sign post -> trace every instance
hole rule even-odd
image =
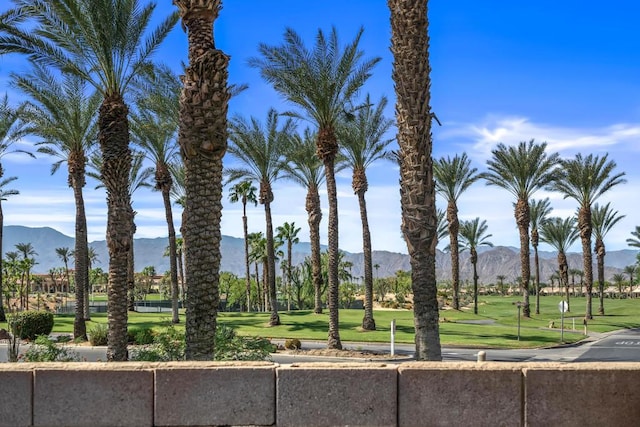
[[[564,314],[568,309],[568,304],[566,301],[562,300],[558,305],[559,310],[561,314],[561,336],[560,343],[564,342],[563,332],[564,334]]]
[[[395,356],[395,340],[396,324],[396,320],[392,318],[391,325],[391,333],[390,352],[391,356]]]
[[[521,319],[520,321],[521,315],[521,308],[524,304],[520,301],[515,302],[513,304],[517,306],[518,312],[518,319],[517,336],[517,340],[520,341],[520,325]]]

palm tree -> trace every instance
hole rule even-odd
[[[636,226],[635,230],[631,232],[631,235],[635,237],[626,239],[627,244],[631,247],[640,248],[640,226]]]
[[[154,169],[151,167],[144,167],[145,154],[141,152],[133,152],[132,156],[130,174],[128,181],[128,191],[130,201],[135,191],[141,188],[150,188],[154,187],[148,182],[154,174]],[[135,311],[134,274],[134,240],[133,238],[136,231],[135,220],[135,212],[130,203],[129,208],[129,218],[131,223],[129,241],[130,239],[130,250],[128,254],[127,271],[127,290],[128,296],[127,307],[128,311]],[[104,178],[101,173],[102,167],[102,158],[96,155],[92,155],[89,159],[89,169],[86,174],[100,182],[96,189],[106,187],[102,181]]]
[[[463,250],[470,250],[470,260],[473,266],[474,301],[474,314],[478,314],[478,284],[477,263],[478,259],[477,248],[480,246],[486,246],[493,247],[493,244],[487,240],[493,235],[489,234],[485,234],[488,227],[484,219],[481,223],[479,218],[475,218],[474,220],[461,222],[459,231],[461,239],[460,243]]]
[[[546,219],[552,210],[550,204],[549,197],[542,200],[537,200],[533,199],[529,202],[531,233],[531,244],[534,250],[535,279],[536,299],[536,307],[535,314],[540,314],[540,268],[538,252],[539,236],[538,228]]]
[[[617,273],[612,276],[612,280],[614,284],[618,287],[618,298],[621,298],[623,293],[622,288],[625,278],[624,274],[620,273]]]
[[[497,274],[496,279],[498,282],[498,288],[500,293],[502,294],[502,290],[504,289],[504,281],[506,278],[506,276],[504,275],[498,275]]]
[[[618,211],[611,210],[609,202],[602,207],[597,202],[592,209],[592,219],[593,233],[595,238],[594,251],[597,257],[597,270],[599,289],[599,304],[598,315],[605,315],[604,304],[604,286],[605,282],[604,275],[604,260],[606,253],[604,239],[608,232],[626,215],[619,215]]]
[[[459,303],[459,247],[458,243],[459,225],[457,201],[461,194],[466,190],[476,181],[481,177],[476,168],[470,168],[471,161],[464,152],[461,156],[455,155],[452,159],[448,156],[435,161],[433,165],[433,172],[436,186],[436,190],[447,202],[446,216],[448,224],[448,232],[450,240],[449,246],[450,250],[452,270],[453,304],[453,308],[457,310],[460,308]]]
[[[284,161],[283,157],[286,148],[295,129],[295,125],[292,119],[288,119],[280,126],[278,122],[278,114],[272,108],[268,113],[267,120],[264,126],[257,119],[253,118],[249,122],[238,116],[232,118],[229,128],[230,132],[229,138],[230,142],[229,151],[240,163],[239,167],[227,169],[228,182],[246,179],[254,180],[259,182],[259,203],[264,205],[266,222],[267,256],[267,282],[269,290],[271,306],[270,326],[275,326],[281,324],[277,309],[276,286],[275,254],[271,207],[274,197],[271,185],[282,176]]]
[[[630,290],[629,297],[632,298],[633,296],[634,274],[635,274],[637,270],[637,266],[635,265],[629,265],[624,267],[623,272],[628,275],[629,279]]]
[[[87,340],[85,317],[85,294],[89,288],[88,237],[83,189],[86,183],[86,171],[87,153],[96,142],[96,116],[101,100],[101,95],[97,91],[87,94],[86,82],[78,76],[66,74],[60,82],[52,72],[36,64],[33,71],[22,75],[13,75],[15,85],[31,99],[25,104],[25,119],[28,123],[26,131],[43,139],[37,143],[39,153],[46,154],[58,160],[52,165],[51,174],[57,172],[63,163],[67,163],[69,185],[73,191],[76,210],[75,225],[74,271],[76,304],[74,326],[74,339]]]
[[[31,275],[31,268],[35,263],[34,255],[38,255],[31,243],[19,243],[15,245],[15,247],[19,254],[23,255],[21,261],[24,267],[22,283],[25,291],[23,296],[21,292],[21,298],[23,298],[21,305],[23,307],[27,310],[29,309],[29,299]]]
[[[286,154],[287,162],[284,166],[284,173],[283,178],[292,180],[307,190],[305,207],[308,217],[311,252],[311,270],[314,289],[314,314],[322,314],[322,307],[321,290],[323,286],[323,281],[321,267],[320,242],[320,224],[322,217],[319,189],[324,181],[324,166],[317,156],[315,143],[317,136],[306,128],[302,136],[296,133],[293,137],[293,142],[288,148]]]
[[[626,182],[624,178],[625,172],[614,173],[616,166],[615,161],[609,160],[607,153],[602,157],[590,155],[584,157],[579,153],[572,159],[563,159],[550,188],[563,194],[565,199],[570,198],[578,202],[578,226],[582,243],[584,279],[587,296],[585,319],[592,319],[592,296],[593,278],[591,245],[592,225],[592,205],[600,196],[619,184]]]
[[[155,190],[160,191],[162,196],[164,206],[168,232],[172,309],[172,323],[179,323],[178,302],[179,295],[177,263],[176,235],[170,197],[173,181],[170,169],[170,164],[178,155],[178,146],[175,139],[179,121],[174,113],[178,109],[180,88],[180,80],[170,70],[160,69],[157,73],[147,76],[147,81],[143,83],[143,88],[147,88],[151,91],[146,90],[137,97],[137,102],[138,111],[132,115],[131,126],[133,142],[139,146],[147,159],[154,163]]]
[[[276,228],[277,236],[278,240],[286,242],[287,248],[287,259],[286,268],[287,272],[286,279],[287,299],[288,311],[291,311],[291,295],[292,269],[292,245],[299,243],[299,239],[297,236],[301,229],[295,227],[295,222],[287,223],[286,221],[283,225]]]
[[[400,187],[402,215],[402,229],[411,260],[412,287],[414,298],[414,316],[416,351],[416,360],[442,360],[439,332],[439,321],[435,265],[435,255],[437,239],[437,222],[433,176],[431,123],[434,117],[430,105],[430,74],[427,0],[387,0],[391,15],[391,49],[394,59],[392,75],[395,84],[396,102],[397,139],[399,147],[398,158],[400,166]]]
[[[107,360],[127,360],[127,281],[129,253],[131,249],[131,212],[128,185],[131,156],[129,147],[128,108],[125,99],[133,78],[149,66],[151,56],[177,22],[177,14],[170,15],[148,34],[147,30],[152,21],[155,3],[140,4],[140,0],[70,0],[62,2],[43,2],[35,0],[25,0],[16,13],[22,17],[0,28],[7,35],[0,40],[0,53],[15,52],[26,54],[32,61],[80,76],[93,86],[104,97],[99,110],[98,136],[103,158],[102,176],[107,190],[107,227],[106,236],[109,253],[109,326]],[[24,26],[18,25],[22,19]]]
[[[445,218],[446,212],[438,208],[436,213],[437,217],[437,241],[439,242],[443,239],[448,235],[448,223]]]
[[[385,139],[385,135],[394,123],[385,117],[384,113],[388,100],[383,96],[374,108],[369,95],[365,99],[365,106],[357,111],[355,118],[346,122],[338,128],[338,139],[342,145],[341,150],[346,166],[352,170],[352,189],[358,198],[362,228],[364,267],[364,278],[365,292],[364,317],[362,323],[362,330],[376,330],[372,307],[373,301],[372,250],[365,194],[368,189],[368,183],[366,171],[373,163],[381,159],[394,160],[395,156],[386,148],[394,139]]]
[[[17,177],[9,177],[0,180],[0,322],[6,322],[6,316],[4,308],[3,299],[4,295],[3,290],[3,271],[2,247],[3,231],[4,217],[2,207],[2,201],[6,201],[9,196],[20,194],[18,190],[5,188],[7,185],[17,179]]]
[[[266,272],[265,266],[267,261],[267,241],[262,232],[256,232],[248,234],[248,239],[250,247],[250,251],[249,255],[250,259],[255,265],[255,273],[257,293],[257,304],[259,308],[258,311],[266,311],[268,296],[268,290],[260,285],[259,266],[261,263],[263,267],[263,277],[265,276]]]
[[[185,195],[188,202],[183,213],[183,236],[185,243],[185,274],[188,282],[186,304],[186,360],[211,360],[213,356],[219,294],[220,245],[221,241],[220,225],[222,212],[223,170],[222,160],[227,148],[227,115],[230,92],[228,84],[228,72],[229,56],[214,46],[213,25],[219,14],[222,4],[222,0],[174,0],[182,19],[183,28],[187,31],[189,63],[182,76],[183,86],[180,102],[180,124],[179,139],[185,170]]]
[[[317,155],[324,165],[329,209],[328,228],[329,272],[329,325],[328,348],[342,349],[339,333],[338,308],[338,215],[337,190],[335,176],[335,162],[338,151],[338,144],[335,131],[343,117],[352,114],[347,111],[358,92],[370,75],[371,71],[380,59],[376,58],[362,61],[363,52],[359,48],[359,42],[364,30],[359,31],[354,40],[343,48],[340,45],[336,28],[327,36],[320,29],[317,34],[315,46],[310,51],[304,44],[303,40],[294,30],[286,28],[284,44],[280,46],[259,45],[258,49],[263,58],[253,58],[248,61],[250,65],[259,69],[263,78],[291,103],[300,108],[317,127]],[[290,112],[295,116],[302,117],[299,113]]]
[[[541,224],[540,229],[540,240],[552,246],[558,253],[557,258],[559,269],[558,273],[559,287],[564,286],[567,300],[567,311],[570,311],[568,270],[568,265],[566,256],[566,252],[571,245],[578,239],[579,234],[576,225],[576,219],[573,217],[563,219],[555,217],[549,219]]]
[[[66,292],[70,292],[70,283],[69,264],[69,260],[72,255],[72,251],[67,247],[54,248],[57,255],[64,264],[64,279],[66,283],[67,287]],[[76,286],[77,288],[77,283]]]
[[[521,142],[516,146],[507,146],[500,142],[492,152],[492,157],[487,163],[489,171],[482,175],[487,181],[487,185],[494,185],[509,191],[516,199],[514,213],[520,236],[521,286],[523,294],[523,317],[530,317],[529,291],[530,273],[529,231],[530,219],[529,201],[535,192],[549,184],[553,178],[552,173],[558,162],[558,153],[547,155],[546,150],[547,143],[536,144],[533,139],[528,142]]]
[[[244,238],[245,260],[246,295],[247,312],[251,310],[251,303],[250,299],[251,283],[250,270],[249,253],[248,230],[248,219],[246,213],[246,209],[247,203],[251,203],[257,206],[257,201],[256,194],[257,188],[253,186],[251,180],[246,180],[239,182],[230,188],[229,196],[229,200],[233,203],[241,202],[243,210],[243,217],[242,215]]]

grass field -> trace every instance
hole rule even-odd
[[[532,318],[520,318],[520,340],[518,340],[518,310],[515,304],[519,297],[488,296],[479,298],[479,315],[474,315],[471,307],[459,311],[445,310],[440,311],[440,332],[442,345],[447,346],[510,348],[530,348],[551,346],[559,343],[561,318],[558,305],[562,298],[554,296],[541,297],[540,315],[535,315],[535,308],[532,304]],[[269,313],[219,313],[218,322],[233,328],[241,335],[275,338],[294,338],[323,341],[327,339],[328,310],[319,316],[308,310],[302,311],[280,312],[281,326],[268,327]],[[396,343],[413,343],[413,312],[405,310],[375,310],[374,315],[377,331],[364,332],[360,328],[363,315],[363,310],[340,310],[340,336],[343,341],[364,342],[389,342],[392,319],[396,321]],[[614,300],[607,299],[605,303],[606,316],[596,316],[588,323],[588,331],[603,332],[627,328],[640,327],[640,299]],[[586,298],[571,298],[571,312],[565,313],[565,323],[564,342],[576,342],[583,338],[583,321]],[[170,313],[130,313],[129,328],[163,328],[170,324]],[[73,329],[73,315],[60,315],[55,318],[54,332],[71,333]],[[94,314],[87,326],[88,331],[97,323],[107,323],[106,314]],[[597,313],[598,301],[593,299],[593,312]],[[181,313],[181,322],[177,327],[184,328],[184,313]],[[555,323],[554,330],[548,327],[551,321]]]

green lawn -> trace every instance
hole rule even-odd
[[[553,296],[541,297],[541,315],[535,315],[535,308],[532,304],[532,318],[520,318],[520,339],[518,342],[518,310],[515,304],[519,297],[488,296],[479,298],[479,315],[474,315],[471,306],[460,311],[444,310],[440,312],[441,345],[448,346],[513,348],[525,348],[551,346],[559,343],[561,317],[558,307],[561,298]],[[241,335],[250,335],[271,338],[294,338],[323,341],[327,339],[328,311],[318,316],[311,311],[280,312],[281,326],[268,327],[269,313],[219,313],[219,322],[233,328]],[[413,343],[413,313],[409,311],[395,311],[379,310],[373,312],[377,327],[377,331],[365,332],[360,329],[363,310],[340,310],[340,336],[343,341],[366,342],[389,342],[392,319],[396,321],[396,343]],[[606,316],[595,316],[588,326],[589,331],[603,332],[626,328],[640,327],[640,300],[609,300],[605,301]],[[583,319],[586,299],[582,298],[571,298],[571,313],[565,313],[564,342],[575,342],[583,338]],[[129,313],[130,328],[163,328],[170,324],[170,313]],[[55,322],[54,332],[71,333],[73,329],[73,315],[58,315]],[[87,325],[89,331],[95,323],[107,323],[106,314],[95,314]],[[184,313],[182,313],[178,328],[184,328]],[[597,311],[598,301],[593,299],[594,315]],[[547,328],[552,320],[555,324],[555,329]],[[576,332],[572,330],[575,320]],[[535,304],[535,297],[530,302]]]

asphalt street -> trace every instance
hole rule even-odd
[[[442,348],[444,361],[477,361],[479,351],[484,352],[487,361],[510,362],[567,362],[571,363],[588,362],[640,362],[640,329],[616,331],[604,334],[592,333],[584,341],[570,345],[561,345],[550,348],[508,350],[492,349]],[[414,345],[395,344],[393,357],[390,344],[380,343],[376,344],[344,342],[343,346],[347,349],[364,350],[388,354],[387,358],[356,359],[350,358],[328,357],[278,353],[272,356],[272,361],[283,364],[324,361],[335,362],[374,362],[399,363],[414,359]],[[94,362],[99,361],[106,361],[106,347],[76,346],[70,343],[69,348],[78,353],[83,360]],[[303,341],[302,345],[303,349],[325,348],[326,342]],[[7,362],[8,351],[6,342],[0,342],[0,362]],[[21,347],[21,352],[25,352],[29,345],[24,343]]]

